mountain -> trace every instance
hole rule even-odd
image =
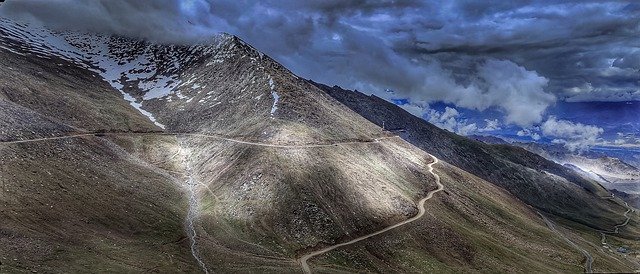
[[[485,135],[469,135],[471,136],[466,136],[470,139],[482,142],[489,144],[510,144],[510,143],[498,137]]]
[[[614,190],[625,193],[630,195],[624,196],[630,198],[640,194],[640,170],[634,166],[627,163],[617,158],[607,156],[602,154],[590,152],[576,153],[569,151],[563,147],[554,144],[514,143],[514,144],[522,147],[572,169],[597,182],[608,190]],[[640,207],[640,204],[631,201],[636,207]]]
[[[610,223],[615,223],[615,220],[608,219],[617,209],[605,201],[593,203],[595,197],[605,195],[606,191],[595,182],[584,178],[571,170],[521,148],[507,145],[492,145],[468,139],[438,128],[410,114],[399,107],[380,98],[338,88],[316,84],[332,96],[372,122],[382,125],[383,121],[388,128],[402,129],[400,136],[404,139],[439,158],[508,190],[525,202],[545,211],[603,230]]]
[[[489,144],[510,144],[521,147],[546,158],[561,165],[563,165],[596,182],[609,190],[615,190],[625,192],[631,196],[636,195],[640,192],[640,169],[618,158],[609,156],[607,154],[590,150],[574,152],[569,150],[560,144],[532,143],[516,142],[510,143],[500,138],[489,136],[480,136],[474,135],[468,137]],[[639,207],[637,203],[631,203]]]
[[[486,172],[455,167],[461,163],[447,154],[429,155],[430,150],[403,140],[309,81],[299,78],[275,61],[232,35],[222,34],[197,45],[165,45],[106,35],[60,32],[2,19],[0,25],[0,179],[2,183],[0,221],[0,272],[264,272],[302,272],[306,264],[313,272],[577,272],[591,264],[566,239],[576,242],[592,236],[596,245],[601,236],[578,230],[562,234],[550,229],[535,209],[508,188],[485,178]],[[618,199],[585,203],[596,192],[606,194],[588,181],[565,182],[573,173],[527,153],[527,157],[560,175],[552,180],[579,194],[567,201],[586,208],[567,207],[568,215],[556,211],[555,198],[537,208],[556,221],[577,220],[606,230],[621,221],[623,208]],[[594,270],[632,271],[634,260],[601,250],[598,246],[579,242],[594,258]],[[635,211],[614,244],[627,246],[638,233]],[[486,161],[487,154],[476,149],[459,151],[469,161]],[[515,148],[505,146],[490,158],[503,162]],[[539,170],[509,169],[520,173],[513,176],[543,176]],[[468,143],[463,137],[436,132],[440,137]],[[433,141],[433,147],[441,148],[441,143]]]

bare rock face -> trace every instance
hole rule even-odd
[[[417,201],[436,188],[436,177],[428,170],[434,159],[427,151],[464,167],[466,172],[443,162],[434,166],[446,189],[429,200],[425,216],[399,229],[314,258],[318,271],[468,272],[489,269],[524,271],[577,270],[575,254],[549,231],[530,207],[503,189],[488,182],[507,176],[469,163],[500,166],[513,173],[508,182],[518,181],[519,191],[543,186],[540,177],[572,190],[578,188],[567,173],[544,174],[555,168],[535,156],[525,170],[509,148],[486,151],[487,147],[446,146],[469,140],[433,130],[434,138],[414,145],[377,126],[377,121],[330,92],[296,76],[278,63],[232,35],[221,34],[199,45],[160,45],[126,38],[80,33],[62,33],[0,19],[0,142],[0,182],[4,188],[1,195],[0,226],[0,271],[87,272],[196,272],[300,272],[299,258],[306,253],[361,237],[411,218],[418,212]],[[80,134],[87,135],[52,140],[47,137]],[[494,250],[507,255],[502,260],[495,260]],[[41,138],[38,142],[5,142]],[[574,201],[580,205],[586,189]],[[509,183],[496,185],[512,190]],[[625,263],[615,270],[628,270]]]

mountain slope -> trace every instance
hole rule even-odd
[[[178,185],[166,175],[130,156],[112,143],[92,137],[19,144],[0,144],[0,182],[2,186],[0,218],[4,221],[0,224],[0,272],[14,273],[26,271],[55,272],[85,272],[89,270],[100,272],[139,272],[151,269],[169,272],[178,270],[190,272],[198,270],[189,251],[182,223],[188,204]]]
[[[95,130],[107,128],[119,130],[152,130],[157,128],[145,118],[141,116],[124,101],[119,93],[102,81],[95,81],[98,76],[67,61],[36,58],[11,53],[6,51],[1,51],[0,57],[4,61],[0,71],[4,77],[0,79],[2,87],[0,99],[7,104],[7,108],[2,108],[4,115],[11,116],[15,119],[19,117],[32,116],[36,113],[48,117],[49,122],[64,124],[66,129],[59,129],[65,131],[73,131],[82,128],[90,130]],[[8,128],[17,125],[27,126],[31,123],[7,123]]]
[[[3,20],[0,29],[1,67],[20,69],[12,76],[35,88],[23,92],[4,75],[0,75],[0,102],[11,107],[0,109],[1,117],[17,117],[6,123],[12,128],[3,138],[7,141],[88,132],[97,134],[55,139],[0,143],[0,178],[6,187],[2,199],[8,209],[0,213],[12,222],[0,222],[0,241],[12,243],[0,249],[3,259],[0,271],[88,272],[95,271],[132,272],[148,271],[275,272],[301,272],[297,259],[308,252],[371,233],[415,215],[417,211],[416,202],[437,186],[428,166],[434,161],[429,154],[381,129],[307,81],[300,79],[272,60],[235,37],[223,34],[200,46],[158,45],[128,39],[91,34],[59,33]],[[403,269],[407,272],[433,271],[508,271],[527,272],[580,271],[582,256],[551,232],[532,209],[495,185],[445,163],[438,163],[433,171],[441,177],[445,189],[427,202],[427,214],[412,226],[380,235],[366,243],[381,252],[311,259],[311,270],[342,271]],[[608,254],[598,254],[603,270],[631,271],[630,263],[609,264]],[[22,256],[31,252],[52,251],[42,256]],[[349,252],[355,245],[334,252]],[[47,245],[28,246],[39,240]],[[17,119],[28,113],[30,119]]]
[[[598,197],[607,195],[605,190],[595,182],[585,179],[571,170],[521,148],[507,145],[491,145],[465,138],[438,128],[390,103],[380,98],[324,85],[316,84],[335,98],[373,122],[382,125],[383,121],[388,128],[403,130],[400,134],[405,140],[442,159],[508,190],[525,202],[548,212],[603,229],[616,222],[614,213],[623,210],[623,206],[612,205],[606,201],[600,202]]]
[[[387,128],[395,129],[403,139],[440,158],[507,190],[524,202],[546,212],[566,219],[570,225],[595,234],[600,230],[609,230],[627,220],[623,213],[627,211],[627,205],[620,199],[608,199],[612,195],[595,182],[584,177],[569,169],[520,148],[506,145],[491,145],[465,138],[438,128],[407,112],[395,105],[375,96],[367,96],[361,93],[314,83],[329,94],[369,120],[379,125],[385,124]],[[640,239],[640,227],[636,210],[632,212],[630,222],[619,233],[624,237],[621,242],[632,243]]]

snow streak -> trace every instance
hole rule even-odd
[[[277,104],[279,100],[280,96],[279,95],[276,91],[275,88],[275,84],[273,79],[272,76],[268,75],[269,82],[269,86],[271,91],[271,94],[274,100],[271,110],[270,114],[273,116],[278,108]]]

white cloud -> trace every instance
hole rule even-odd
[[[615,145],[622,145],[627,143],[627,138],[625,138],[625,134],[621,132],[618,132],[617,134],[617,138],[614,142]]]
[[[456,109],[448,107],[446,107],[444,112],[440,112],[432,109],[428,111],[428,117],[427,121],[439,127],[450,131],[454,133],[458,123],[455,118],[459,115]]]
[[[471,123],[473,124],[458,124],[458,128],[456,132],[457,133],[461,135],[469,135],[474,133],[478,131],[478,129],[475,123]]]
[[[614,145],[622,146],[627,145],[636,145],[640,144],[640,137],[637,137],[635,134],[631,133],[627,133],[617,132],[617,137],[613,142]]]
[[[585,83],[583,85],[565,89],[566,97],[565,101],[572,102],[608,101],[613,102],[633,101],[640,100],[640,87],[636,86],[630,87],[615,87],[605,86],[596,88],[590,83]],[[618,71],[628,71],[632,69],[625,69],[611,68],[611,70]],[[637,70],[636,72],[630,72],[637,74]]]
[[[460,115],[458,111],[454,108],[446,107],[444,112],[440,112],[432,109],[428,111],[428,117],[427,121],[439,127],[458,134],[463,135],[469,135],[478,132],[478,126],[474,123],[468,124],[466,119],[459,119]]]
[[[543,123],[540,128],[545,136],[556,138],[552,142],[564,144],[566,148],[573,151],[585,149],[597,143],[600,136],[604,131],[603,129],[596,126],[582,124],[564,120],[558,120],[555,116],[551,116],[548,120]]]
[[[499,120],[497,119],[489,120],[491,119],[485,119],[485,126],[481,128],[475,123],[468,123],[467,119],[462,118],[457,109],[449,107],[445,107],[445,111],[441,112],[431,109],[426,112],[427,116],[427,121],[439,127],[458,134],[461,135],[469,135],[481,132],[488,132],[501,129]]]
[[[487,83],[487,96],[491,97],[499,107],[506,111],[506,122],[515,124],[521,126],[528,126],[542,121],[542,117],[547,107],[554,103],[556,99],[554,95],[544,92],[544,88],[548,83],[548,79],[539,75],[533,71],[528,71],[523,67],[509,61],[488,60],[485,65],[480,68],[479,75]]]
[[[537,133],[533,133],[532,135],[531,133],[531,137],[533,140],[537,140],[536,141],[541,139],[541,136]]]
[[[523,129],[519,131],[518,130],[517,135],[521,137],[529,136],[531,139],[536,140],[536,141],[541,139],[541,137],[538,133],[533,131],[534,130],[527,129]],[[538,128],[534,128],[535,130],[539,130]]]
[[[402,108],[413,115],[417,117],[422,118],[425,113],[425,109],[422,107],[417,105],[411,104],[405,104],[399,106]]]
[[[492,120],[488,119],[486,119],[484,120],[486,124],[484,128],[481,128],[477,130],[481,132],[486,132],[499,130],[501,129],[500,124],[500,123],[497,118]]]
[[[454,108],[446,107],[445,110],[444,114],[443,112],[440,118],[444,120],[448,120],[453,119],[459,116],[459,112]]]
[[[541,122],[546,109],[555,102],[556,96],[543,91],[549,80],[539,75],[535,72],[527,70],[510,61],[490,59],[478,66],[478,76],[465,86],[457,83],[450,71],[443,69],[438,62],[433,62],[422,71],[424,78],[423,86],[413,89],[421,91],[405,94],[411,100],[441,101],[454,104],[458,107],[462,107],[481,111],[494,107],[505,113],[505,123],[514,124],[525,127]]]

